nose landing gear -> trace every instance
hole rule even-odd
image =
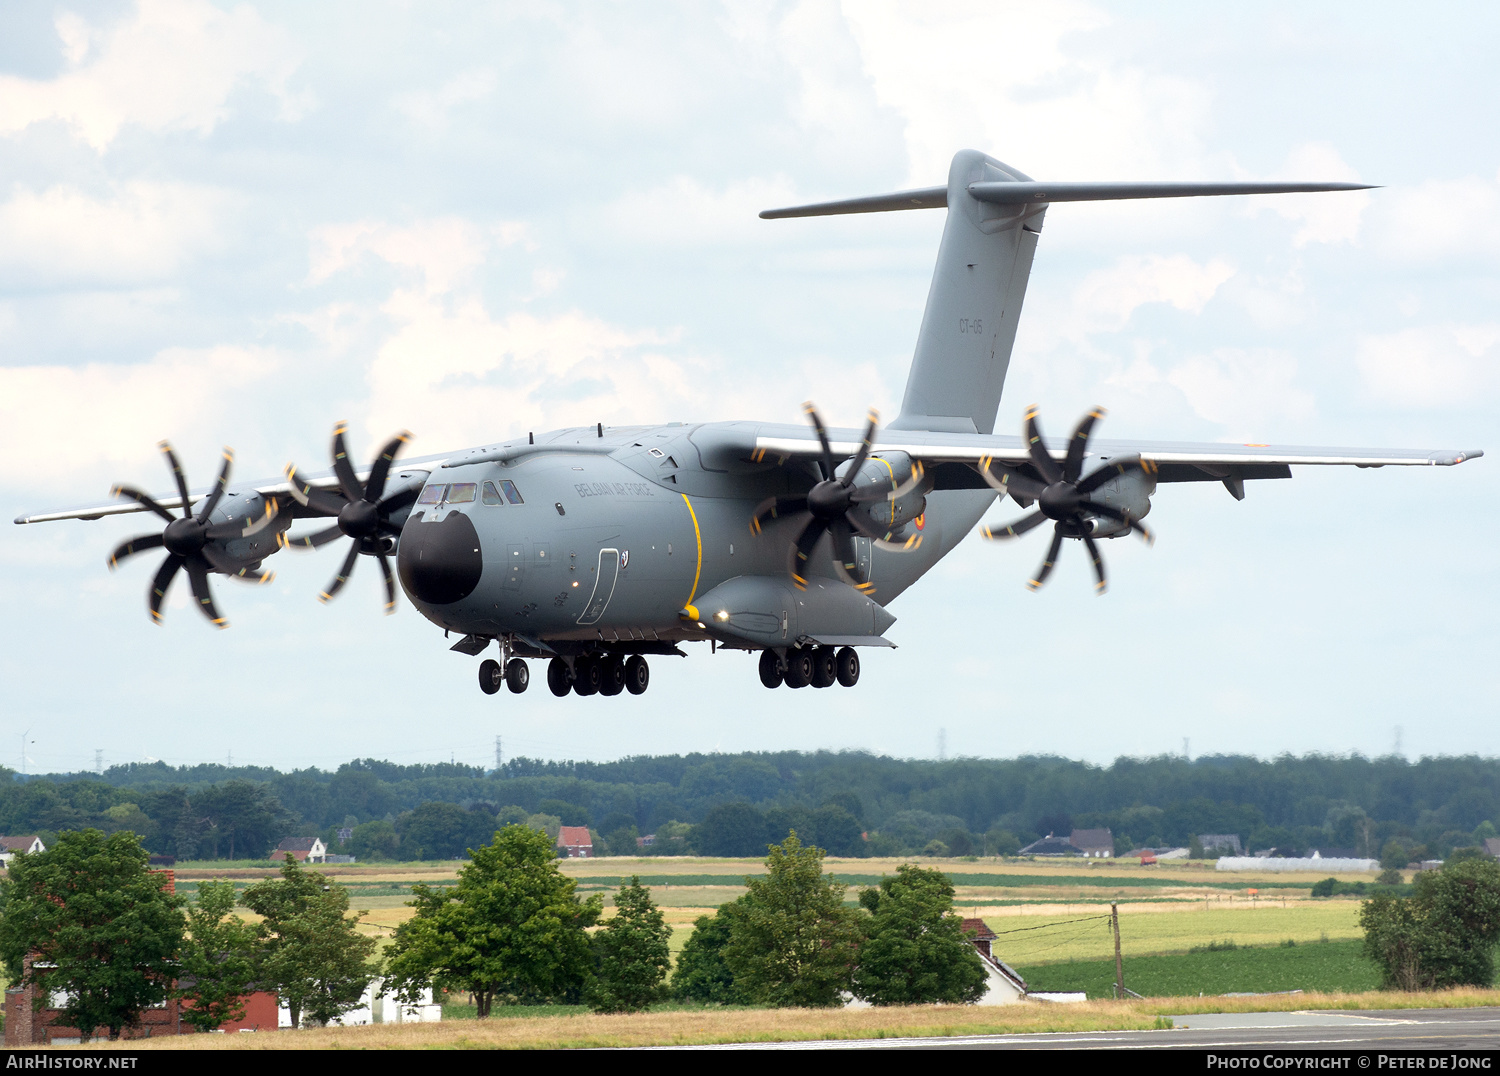
[[[487,659],[480,663],[478,675],[480,687],[485,694],[492,695],[498,692],[503,683],[513,693],[519,694],[525,691],[529,685],[529,668],[521,658],[512,658],[503,666],[495,659]]]

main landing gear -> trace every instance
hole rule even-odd
[[[845,687],[853,687],[859,681],[860,663],[857,651],[851,647],[844,647],[835,651],[834,647],[818,646],[809,648],[798,647],[786,650],[784,658],[774,650],[763,650],[759,663],[760,681],[768,688],[775,688],[784,683],[793,689],[809,686],[820,688],[830,687],[836,682]]]
[[[481,690],[487,694],[496,694],[503,683],[511,692],[519,694],[525,691],[529,685],[529,667],[521,658],[512,658],[502,667],[501,663],[493,659],[487,659],[481,662],[478,673]]]
[[[613,696],[625,691],[635,695],[643,694],[649,686],[650,672],[646,659],[640,655],[632,655],[627,658],[613,654],[587,655],[575,659],[571,664],[563,657],[556,657],[549,663],[547,675],[548,687],[556,697],[566,696],[570,691],[582,697],[597,694]]]

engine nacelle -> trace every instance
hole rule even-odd
[[[931,478],[918,482],[895,500],[885,498],[860,505],[861,509],[876,528],[892,533],[922,515],[926,508],[925,494],[931,487]],[[891,480],[897,489],[911,482],[914,473],[921,475],[921,465],[914,462],[908,454],[898,451],[876,453],[866,459],[853,483],[856,489]],[[843,476],[852,460],[837,468],[836,475]]]
[[[1096,489],[1088,495],[1089,499],[1105,504],[1127,514],[1134,520],[1140,520],[1148,514],[1151,508],[1150,499],[1156,488],[1155,477],[1138,470],[1133,470],[1117,476]],[[1090,516],[1093,537],[1118,537],[1129,533],[1131,528],[1119,521],[1105,517]]]
[[[292,524],[295,502],[288,496],[282,495],[277,498],[278,515],[271,523],[248,537],[233,537],[218,541],[225,554],[239,565],[255,567],[264,559],[279,550],[279,536]],[[208,520],[211,525],[232,522],[248,527],[265,516],[270,498],[253,491],[226,494]]]

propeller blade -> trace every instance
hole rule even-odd
[[[1020,536],[1043,523],[1047,518],[1043,512],[1038,509],[1004,527],[994,528],[986,526],[980,529],[981,535],[988,540],[1004,540]]]
[[[914,534],[899,542],[890,540],[892,532],[881,533],[869,527],[854,513],[846,513],[845,520],[863,536],[869,538],[877,549],[892,552],[911,552],[920,548],[923,540],[921,533]]]
[[[1151,460],[1142,460],[1137,454],[1115,458],[1092,472],[1077,484],[1077,491],[1085,496],[1116,477],[1137,470],[1149,475],[1157,474],[1157,464]]]
[[[163,535],[159,534],[139,536],[127,541],[116,548],[108,558],[108,565],[111,570],[115,569],[119,563],[129,557],[146,550],[163,547],[164,541]]]
[[[807,497],[771,497],[762,502],[757,508],[750,523],[752,533],[758,534],[764,525],[772,520],[807,511]]]
[[[297,537],[281,536],[281,545],[285,548],[298,548],[315,549],[327,544],[344,536],[340,528],[336,525],[326,529]]]
[[[148,598],[148,607],[154,623],[160,624],[162,620],[161,608],[171,583],[177,572],[185,564],[185,558],[174,554],[169,554],[160,565],[154,578]]]
[[[408,506],[414,502],[421,492],[420,487],[406,489],[379,502],[379,506],[382,516],[386,516]]]
[[[376,553],[383,575],[387,598],[385,609],[387,615],[394,614],[396,607],[396,589],[388,557],[383,553]]]
[[[359,553],[359,542],[353,542],[349,551],[338,574],[326,590],[320,593],[319,600],[327,604],[342,588],[350,576]]]
[[[332,449],[333,457],[333,467],[341,488],[348,501],[355,502],[364,498],[364,490],[358,480],[353,467],[349,460],[343,434],[347,431],[347,424],[341,421],[335,424]]]
[[[200,558],[188,558],[185,564],[193,594],[203,614],[216,626],[222,629],[229,626],[227,620],[220,615],[214,604],[209,582],[209,564]]]
[[[809,401],[804,403],[803,410],[812,423],[818,436],[822,448],[823,458],[822,464],[824,481],[833,478],[834,464],[831,447],[824,424],[813,403]]]
[[[1103,562],[1096,543],[1090,534],[1085,531],[1080,536],[1091,559],[1097,581],[1095,588],[1097,594],[1103,595],[1107,588],[1106,576]]]
[[[1037,500],[1045,488],[1043,484],[1034,481],[1002,465],[995,465],[992,457],[981,457],[976,469],[981,477],[994,489],[1003,496],[1008,494],[1014,497],[1023,497],[1033,501]],[[992,467],[999,466],[1000,472],[998,479]]]
[[[274,572],[265,572],[253,569],[247,566],[241,566],[211,545],[207,545],[200,551],[203,557],[215,571],[228,577],[241,579],[259,584],[266,584],[274,580]]]
[[[1103,503],[1086,499],[1080,502],[1080,508],[1118,521],[1126,524],[1134,531],[1138,532],[1148,544],[1154,544],[1154,534],[1146,527],[1128,514]]]
[[[1075,484],[1081,472],[1083,462],[1093,425],[1107,412],[1101,407],[1096,407],[1080,421],[1069,444],[1063,468],[1063,480]]]
[[[872,408],[867,414],[867,425],[858,451],[845,475],[840,481],[841,485],[846,489],[850,487],[873,447],[873,442],[878,423],[878,412]]]
[[[1024,424],[1025,437],[1032,462],[1047,485],[1055,484],[1062,478],[1061,472],[1044,445],[1037,421],[1038,408],[1033,404],[1026,412]]]
[[[303,478],[293,464],[288,464],[285,473],[290,485],[293,498],[301,505],[320,515],[327,516],[337,516],[347,502],[336,493],[314,486]]]
[[[190,500],[184,472],[174,450],[168,441],[163,440],[158,445],[159,449],[164,455],[173,474],[181,499],[184,518],[191,516]]]
[[[1027,586],[1034,591],[1038,590],[1045,582],[1054,567],[1062,545],[1064,534],[1060,523],[1056,528],[1048,553],[1036,576],[1028,582]]]
[[[173,516],[167,509],[148,495],[132,487],[120,485],[114,485],[110,491],[112,497],[133,500],[153,512],[168,522],[174,522],[177,517]]]
[[[209,496],[201,508],[197,516],[198,523],[205,523],[222,498],[227,487],[233,461],[233,450],[227,447],[222,448],[223,463],[215,485]]]
[[[805,570],[813,549],[821,538],[828,526],[827,522],[814,517],[808,521],[792,548],[791,575],[798,590],[806,590]]]
[[[280,511],[279,501],[275,497],[267,499],[265,512],[262,516],[242,524],[230,521],[208,527],[205,533],[207,538],[212,541],[229,539],[248,538],[258,533],[274,522]]]
[[[402,431],[385,445],[373,465],[364,490],[364,498],[373,502],[378,502],[384,490],[392,462],[402,446],[410,441],[412,435],[407,431]]]

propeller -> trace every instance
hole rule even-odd
[[[818,464],[822,477],[805,496],[771,497],[758,506],[750,522],[751,533],[759,534],[766,523],[782,517],[804,516],[808,517],[791,547],[789,570],[797,589],[806,589],[806,564],[825,531],[831,535],[834,567],[838,574],[864,593],[874,593],[874,587],[860,570],[854,544],[855,533],[871,539],[878,548],[894,551],[908,551],[920,547],[921,535],[915,535],[902,542],[892,541],[893,532],[880,533],[859,510],[859,506],[877,501],[898,499],[919,486],[925,475],[920,463],[915,464],[910,478],[898,485],[890,475],[868,485],[856,487],[854,483],[873,446],[879,414],[871,409],[859,449],[842,477],[835,477],[836,466],[826,429],[814,405],[808,401],[803,408],[817,434],[823,455]]]
[[[1024,434],[1033,468],[1042,477],[1040,482],[983,456],[977,468],[987,483],[1003,495],[1008,493],[1027,506],[1035,502],[1036,509],[1005,527],[981,527],[981,534],[988,540],[1005,540],[1021,536],[1050,519],[1055,521],[1053,538],[1043,564],[1027,586],[1034,591],[1042,586],[1052,571],[1065,538],[1081,539],[1090,557],[1096,578],[1096,593],[1104,594],[1107,584],[1103,562],[1093,537],[1094,523],[1088,516],[1105,517],[1126,525],[1150,543],[1154,541],[1153,533],[1128,513],[1091,498],[1090,494],[1120,475],[1136,471],[1150,475],[1156,473],[1157,465],[1136,455],[1118,457],[1080,479],[1092,427],[1106,412],[1096,407],[1078,423],[1061,467],[1046,450],[1037,421],[1038,408],[1034,405],[1025,413]]]
[[[338,573],[325,590],[320,593],[319,600],[326,603],[336,596],[350,577],[359,554],[377,557],[384,577],[387,615],[395,611],[396,588],[388,557],[392,539],[401,529],[390,521],[391,514],[413,503],[420,490],[410,487],[382,500],[392,462],[402,446],[410,441],[411,434],[403,430],[383,447],[373,464],[366,482],[361,484],[348,457],[344,439],[348,424],[341,421],[334,426],[332,448],[333,468],[338,481],[338,492],[315,487],[300,477],[294,465],[288,464],[285,473],[291,484],[292,497],[316,516],[337,518],[334,526],[294,539],[282,538],[285,546],[315,549],[345,536],[354,539]]]
[[[215,485],[196,516],[192,514],[186,477],[172,446],[164,440],[158,446],[174,476],[184,517],[178,518],[155,499],[133,487],[118,485],[111,488],[111,496],[133,500],[168,522],[162,533],[139,536],[123,543],[111,553],[107,563],[112,570],[129,557],[150,549],[165,548],[167,553],[154,577],[147,604],[154,623],[162,622],[161,607],[176,573],[185,570],[200,610],[220,629],[229,626],[214,604],[208,578],[211,571],[260,583],[270,582],[275,574],[239,566],[213,543],[252,536],[270,524],[280,511],[276,498],[267,498],[265,515],[249,521],[208,522],[226,490],[233,460],[233,451],[227,447],[222,450],[223,463]]]

